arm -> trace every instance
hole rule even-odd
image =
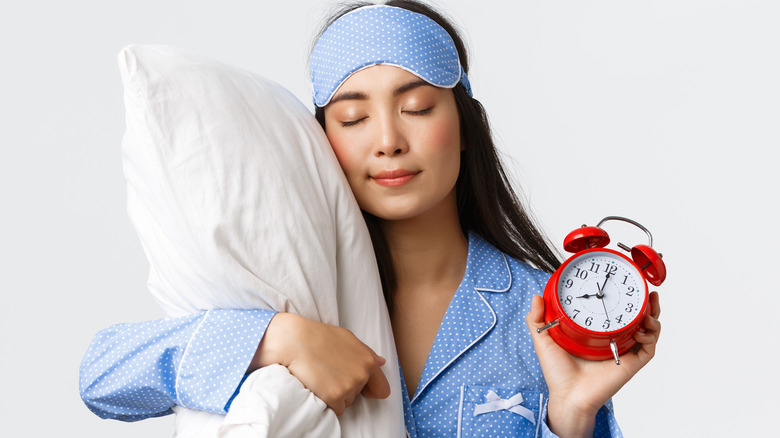
[[[309,389],[340,415],[359,393],[369,397],[384,398],[389,395],[390,386],[381,370],[384,361],[346,329],[309,320],[293,314],[259,310],[212,310],[208,312],[173,319],[115,325],[97,334],[82,361],[80,383],[81,396],[88,407],[100,417],[131,421],[170,414],[174,405],[224,414],[246,373],[272,363],[283,365]]]
[[[645,365],[651,360],[654,355],[661,328],[658,318],[660,314],[658,294],[654,292],[650,294],[651,314],[647,316],[643,322],[643,327],[635,335],[635,339],[638,343],[637,348],[621,357],[621,365],[617,368],[613,360],[591,361],[578,358],[567,353],[554,342],[546,332],[536,333],[536,329],[544,325],[544,302],[540,296],[534,296],[531,310],[526,319],[550,394],[547,406],[547,420],[550,431],[561,437],[609,436],[616,427],[611,411],[610,398]]]
[[[98,333],[83,358],[80,369],[80,394],[87,406],[100,417],[131,421],[171,414],[173,404],[223,414],[242,379],[274,312],[266,310],[212,310],[207,312],[172,319],[115,325]]]

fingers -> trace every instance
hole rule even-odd
[[[344,410],[353,404],[359,393],[372,398],[387,398],[390,393],[390,384],[380,367],[386,363],[385,359],[380,356],[348,332],[350,336],[362,350],[351,359],[349,365],[342,368],[346,375],[341,376],[346,386],[342,387],[338,397],[338,408],[343,404]],[[344,413],[335,410],[338,416]]]
[[[660,337],[661,325],[659,321],[651,315],[647,315],[643,321],[643,326],[635,333],[634,338],[637,342],[635,349],[638,358],[640,362],[640,368],[646,364],[655,356],[657,343]]]
[[[647,315],[643,321],[643,325],[636,333],[634,337],[636,341],[645,344],[656,343],[660,335],[661,327],[660,321],[651,315]]]
[[[342,416],[346,409],[346,404],[341,401],[336,401],[338,402],[327,403],[326,401],[327,406],[332,409],[337,416]]]
[[[652,346],[653,352],[660,335],[661,328],[661,324],[658,318],[660,315],[660,309],[658,293],[656,292],[651,292],[649,296],[650,302],[650,307],[651,311],[649,315],[646,315],[642,323],[643,324],[636,333],[634,337],[636,341],[644,346]]]
[[[653,291],[649,295],[651,310],[651,316],[656,319],[659,319],[661,311],[659,301],[659,296],[657,292]]]
[[[371,398],[376,398],[383,399],[388,397],[391,391],[389,383],[381,368],[377,367],[375,371],[370,376],[366,384],[361,391],[362,395]],[[378,366],[383,365],[386,361],[379,356],[376,357],[382,360],[377,362]]]
[[[390,384],[380,368],[387,362],[361,341],[350,331],[344,328],[325,324],[298,317],[284,338],[287,344],[295,345],[293,359],[286,365],[291,374],[318,397],[338,415],[342,415],[362,392],[367,396],[377,398],[386,398],[390,392]]]

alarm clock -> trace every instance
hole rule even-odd
[[[536,331],[549,330],[550,337],[566,351],[581,358],[592,360],[603,360],[612,358],[620,365],[620,356],[637,344],[632,335],[642,326],[644,317],[650,312],[648,283],[659,287],[666,278],[666,268],[661,255],[652,248],[652,235],[645,227],[633,220],[618,216],[607,216],[594,227],[584,225],[568,234],[564,240],[564,250],[573,253],[553,274],[546,285],[543,296],[545,307],[544,317],[545,325]],[[649,242],[631,247],[618,242],[618,247],[631,256],[606,248],[610,241],[608,234],[601,228],[608,221],[626,221],[647,233]]]

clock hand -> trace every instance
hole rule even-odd
[[[596,297],[600,299],[603,297],[603,290],[605,287],[609,277],[610,277],[611,273],[608,273],[606,277],[605,276],[605,281],[604,285],[600,286],[597,294],[585,294],[581,296],[575,297],[578,298],[585,298]],[[598,283],[597,286],[598,288]]]
[[[609,323],[610,319],[605,303],[603,299],[604,295],[603,291],[606,286],[608,279],[609,278],[611,273],[607,273],[604,284],[599,289],[599,291],[596,298],[600,299],[604,309],[605,310],[605,314]]]
[[[607,318],[607,321],[611,321],[610,320],[607,309],[605,303],[603,299],[603,293],[602,296],[598,297],[601,301],[602,304],[605,311],[605,314]]]
[[[603,298],[604,292],[603,294],[603,289],[604,289],[611,274],[612,273],[607,273],[604,284],[600,287],[596,296],[600,299]]]

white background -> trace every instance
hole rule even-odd
[[[538,219],[557,245],[571,229],[615,213],[643,222],[654,234],[656,247],[664,254],[670,275],[661,289],[663,333],[656,358],[619,393],[615,401],[619,421],[629,437],[686,436],[764,436],[774,433],[773,421],[780,409],[777,363],[779,280],[776,266],[780,148],[780,2],[751,0],[557,1],[518,1],[499,5],[464,0],[439,2],[465,30],[473,52],[471,78],[476,97],[487,107],[501,148],[510,156],[510,167]],[[7,436],[170,436],[172,417],[130,424],[100,420],[86,409],[78,395],[78,365],[94,333],[110,324],[162,317],[146,289],[147,263],[125,212],[125,190],[120,158],[120,143],[124,128],[121,84],[114,56],[128,43],[167,43],[258,72],[285,85],[308,104],[310,98],[305,65],[309,44],[327,5],[320,1],[275,2],[247,1],[48,1],[12,2],[0,15],[0,149],[0,393],[0,413]],[[606,230],[630,244],[641,243],[643,236],[616,225]]]

